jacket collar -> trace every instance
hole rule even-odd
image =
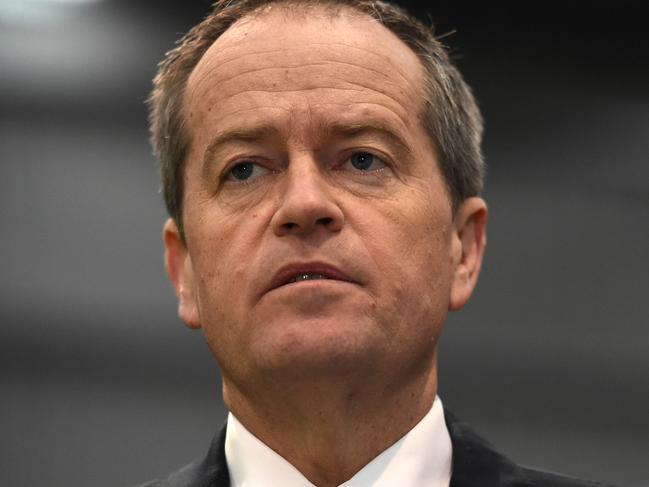
[[[444,412],[447,427],[450,435],[453,451],[452,473],[450,487],[460,487],[529,486],[534,485],[525,474],[524,470],[503,455],[497,452],[490,443],[475,433],[469,425],[461,421],[446,408]],[[215,437],[205,458],[201,461],[177,473],[180,483],[172,485],[190,485],[194,487],[230,487],[230,481],[225,454],[225,437],[226,429],[225,424]]]

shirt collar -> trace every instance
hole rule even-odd
[[[403,487],[448,487],[451,475],[452,445],[445,423],[443,408],[440,398],[436,397],[430,411],[405,435],[395,443],[372,460],[351,478],[338,487],[392,487],[396,485]],[[280,485],[284,487],[315,487],[296,468],[253,435],[230,413],[228,417],[225,444],[225,453],[232,487],[256,487],[272,485]]]

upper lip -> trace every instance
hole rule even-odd
[[[333,265],[321,262],[306,262],[304,263],[294,263],[283,266],[276,272],[268,288],[269,291],[289,283],[294,278],[301,275],[310,274],[318,274],[330,279],[353,283],[357,283],[345,273]]]

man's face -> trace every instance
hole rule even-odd
[[[421,124],[423,69],[415,54],[389,31],[368,18],[348,13],[334,17],[325,13],[293,14],[274,8],[268,13],[238,22],[214,43],[191,74],[185,95],[185,114],[191,141],[185,168],[184,218],[186,248],[171,221],[166,226],[167,267],[181,300],[180,315],[190,326],[201,327],[226,379],[240,384],[273,376],[314,377],[317,373],[404,370],[432,366],[435,344],[448,309],[461,306],[467,298],[466,277],[458,276],[463,260],[462,229],[454,218],[434,147]]]

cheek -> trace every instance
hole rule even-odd
[[[219,322],[226,318],[225,314],[231,313],[230,308],[244,298],[246,285],[252,264],[253,250],[258,241],[250,231],[246,231],[246,225],[234,224],[238,219],[220,218],[213,215],[195,219],[195,224],[187,225],[187,238],[194,265],[194,271],[197,278],[199,313],[210,322]],[[192,247],[192,242],[197,243]]]
[[[432,204],[422,205],[419,198],[416,203],[408,204],[376,206],[375,220],[366,220],[368,238],[364,240],[368,253],[373,259],[380,275],[379,278],[384,288],[379,292],[386,304],[401,314],[409,313],[416,314],[422,321],[427,316],[436,316],[443,312],[448,306],[452,273],[450,254],[452,223],[450,216],[437,205]]]
[[[379,253],[391,258],[382,263],[396,265],[414,272],[412,277],[421,274],[425,275],[424,269],[431,273],[439,274],[443,266],[449,262],[452,222],[450,217],[439,204],[422,204],[422,198],[414,198],[413,202],[404,201],[398,206],[393,205],[377,206],[377,219],[378,223],[368,230],[372,233],[371,241]]]
[[[246,249],[233,238],[228,225],[221,225],[216,227],[218,231],[208,232],[208,226],[204,227],[204,231],[200,237],[201,247],[196,254],[195,271],[197,278],[197,299],[198,311],[205,339],[220,366],[237,360],[230,356],[233,350],[241,350],[243,343],[239,324],[245,315],[246,273],[251,266],[245,263]]]

